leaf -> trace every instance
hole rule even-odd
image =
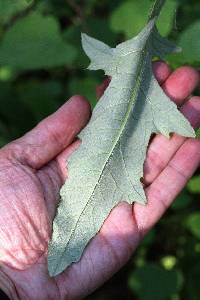
[[[7,67],[1,67],[0,70],[0,81],[7,81],[12,79],[15,78],[15,74],[16,75],[11,68]]]
[[[200,174],[199,176],[195,176],[188,182],[187,186],[188,190],[192,193],[199,193],[200,195]]]
[[[162,266],[167,270],[172,270],[176,264],[177,260],[175,256],[169,255],[162,257],[161,262]]]
[[[110,21],[111,28],[116,32],[123,32],[127,38],[129,38],[138,33],[145,24],[147,17],[148,10],[151,2],[146,0],[134,1],[129,0],[127,1],[123,1],[121,5],[115,9],[111,16]],[[177,2],[173,0],[168,0],[170,1],[166,1],[157,24],[159,30],[161,34],[165,35],[169,34],[172,28],[177,6]]]
[[[165,5],[161,13],[161,15],[158,21],[157,26],[159,31],[162,35],[167,36],[172,30],[175,23],[176,16],[176,12],[178,7],[178,4],[176,0],[168,0]]]
[[[17,21],[5,34],[0,47],[0,65],[8,65],[16,68],[25,69],[36,69],[50,67],[60,66],[68,64],[71,64],[76,56],[76,49],[72,46],[65,43],[62,39],[56,19],[48,16],[45,17],[37,13],[33,13]]]
[[[196,129],[196,135],[199,139],[200,137],[200,127],[197,131]]]
[[[178,44],[182,49],[182,53],[178,55],[169,55],[167,58],[168,62],[171,64],[173,68],[177,68],[181,66],[186,63],[189,64],[195,68],[200,68],[200,54],[199,50],[200,46],[200,38],[199,40],[200,32],[200,21],[196,21],[191,24],[183,31],[179,34],[178,43]]]
[[[133,272],[130,275],[128,284],[131,290],[138,295],[138,300],[167,300],[177,292],[179,291],[182,285],[182,278],[181,273],[175,270],[171,270],[169,271],[155,264],[148,264],[143,267],[137,269]]]
[[[197,212],[190,214],[187,219],[186,222],[186,226],[194,236],[200,239],[200,212]]]
[[[200,46],[200,38],[199,40],[200,34],[200,21],[196,21],[196,22],[190,25],[186,30],[181,33],[179,43],[183,50],[181,58],[182,58],[182,62],[192,63],[196,61],[197,62],[199,62],[200,60],[200,50],[199,52]]]
[[[8,22],[11,17],[27,8],[33,1],[22,0],[18,0],[12,1],[14,0],[0,0],[0,23],[4,23]]]
[[[49,271],[51,276],[59,273],[72,263],[79,260],[85,247],[89,241],[98,231],[113,207],[122,201],[146,203],[146,198],[140,179],[143,175],[143,164],[145,159],[147,147],[152,133],[161,133],[168,137],[172,131],[184,136],[194,136],[194,131],[189,123],[177,109],[176,105],[165,95],[155,78],[152,71],[152,57],[157,56],[162,57],[169,52],[177,51],[177,48],[168,41],[160,36],[155,27],[155,18],[153,18],[137,37],[120,44],[114,49],[105,44],[86,35],[82,35],[83,48],[91,60],[89,69],[94,70],[103,69],[106,75],[112,76],[111,83],[96,106],[89,124],[81,133],[82,144],[78,151],[72,154],[68,163],[69,177],[61,190],[61,200],[53,226],[53,236],[49,245],[48,264]]]
[[[112,44],[114,44],[116,40],[116,34],[112,32],[110,28],[109,29],[109,24],[107,20],[98,18],[88,17],[82,26],[78,24],[72,25],[67,27],[63,34],[64,39],[71,45],[75,46],[78,51],[78,54],[75,62],[77,66],[83,68],[87,62],[87,58],[85,54],[82,50],[80,38],[80,31],[82,31],[82,27],[84,27],[88,28],[89,34],[94,35],[95,35],[97,39],[105,38],[104,39],[105,42],[109,42]]]

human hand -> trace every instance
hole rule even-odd
[[[45,300],[50,299],[80,299],[90,293],[105,281],[124,264],[125,264],[143,237],[160,218],[194,172],[200,161],[200,140],[194,139],[187,139],[174,134],[169,140],[163,136],[158,135],[152,140],[148,150],[147,157],[144,168],[144,176],[145,188],[149,203],[145,206],[137,204],[132,205],[122,203],[112,210],[96,237],[90,242],[80,261],[74,264],[62,273],[54,278],[49,277],[47,267],[47,252],[48,242],[51,235],[51,227],[59,197],[59,190],[66,178],[67,174],[65,165],[66,160],[79,145],[79,141],[73,141],[78,132],[84,127],[89,119],[90,111],[88,103],[81,96],[74,96],[57,112],[43,121],[34,129],[21,138],[9,144],[0,150],[0,191],[1,197],[0,208],[0,258],[1,262],[0,277],[0,286],[13,299]],[[190,95],[199,82],[199,73],[190,67],[182,67],[172,73],[167,65],[162,62],[156,62],[153,67],[155,75],[165,91],[181,108],[181,110],[195,128],[200,125],[200,97],[191,97]],[[104,91],[105,83],[97,89],[99,95]]]

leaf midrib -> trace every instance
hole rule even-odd
[[[97,182],[94,187],[93,191],[86,204],[81,212],[73,229],[72,230],[67,243],[64,249],[66,249],[74,233],[81,216],[85,210],[94,194],[95,191],[102,177],[104,171],[116,146],[125,128],[129,118],[130,117],[133,104],[136,98],[136,94],[139,92],[140,88],[140,84],[143,74],[144,65],[146,64],[146,58],[150,58],[149,57],[146,53],[147,51],[146,46],[148,42],[149,38],[151,34],[150,34],[144,46],[144,50],[142,52],[141,50],[141,55],[140,62],[142,59],[142,64],[139,64],[140,67],[138,71],[138,74],[135,87],[134,88],[133,93],[130,99],[126,113],[123,121],[119,130],[119,132],[114,141],[111,149],[104,164],[102,168],[102,170]],[[64,250],[62,255],[61,256],[61,261],[65,251],[66,250]],[[56,271],[57,269],[58,264],[59,266],[59,262],[56,266]],[[78,258],[76,261],[80,259]]]

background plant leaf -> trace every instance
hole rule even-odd
[[[30,4],[34,1],[20,0],[15,1],[11,0],[0,0],[0,23],[4,23],[3,24],[9,21],[11,17],[12,17],[18,13],[24,10],[28,7],[30,6]]]
[[[25,69],[31,69],[48,68],[62,65],[72,63],[76,56],[76,50],[73,46],[66,44],[63,40],[59,31],[59,26],[56,20],[52,16],[43,17],[37,13],[33,13],[17,21],[14,26],[7,31],[0,46],[0,65],[8,65],[14,68]]]
[[[199,212],[195,212],[191,214],[187,217],[186,222],[186,227],[191,231],[194,236],[200,239],[200,214]]]
[[[187,186],[188,190],[192,193],[199,193],[200,195],[200,176],[195,176],[188,182]]]
[[[117,32],[121,32],[125,34],[126,38],[129,38],[138,33],[144,26],[147,19],[148,11],[150,7],[152,2],[145,0],[137,1],[133,1],[127,0],[129,1],[125,1],[114,10],[111,16],[110,20],[111,28]],[[168,0],[170,1],[166,1],[157,24],[159,31],[163,36],[169,34],[173,26],[174,21],[176,14],[177,2],[173,0]]]
[[[159,266],[152,264],[148,264],[143,267],[137,269],[129,276],[129,286],[131,290],[132,290],[139,296],[138,299],[143,300],[167,300],[178,292],[182,284],[181,275],[177,271],[173,270],[169,271]]]
[[[184,31],[181,33],[179,43],[183,50],[181,58],[183,63],[185,62],[186,63],[199,62],[200,60],[200,50],[199,52],[200,46],[200,38],[199,40],[200,32],[200,21],[197,21],[192,24]]]

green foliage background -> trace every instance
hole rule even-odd
[[[95,86],[103,80],[103,73],[85,71],[88,61],[81,48],[80,41],[80,32],[83,31],[114,46],[117,43],[138,33],[145,23],[149,6],[152,1],[144,0],[84,0],[0,0],[0,142],[1,146],[13,139],[19,137],[45,117],[56,110],[64,101],[74,94],[81,94],[88,98],[93,107],[96,103]],[[104,299],[173,300],[185,299],[196,300],[200,298],[200,212],[199,208],[200,184],[200,176],[197,172],[157,226],[150,232],[127,265],[105,285],[87,299],[94,300]],[[187,63],[200,69],[200,2],[196,0],[168,0],[161,16],[158,27],[163,35],[168,36],[183,48],[182,54],[166,58],[173,68]]]

